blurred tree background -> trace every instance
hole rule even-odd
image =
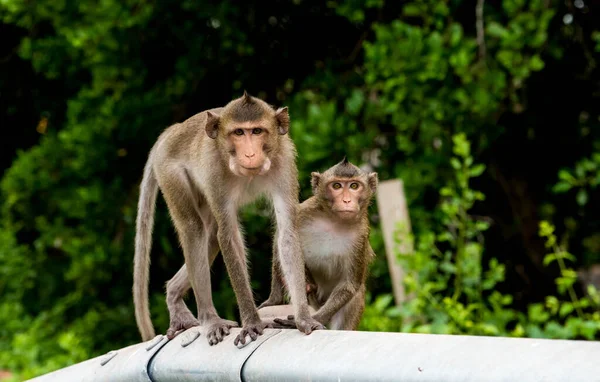
[[[600,194],[600,2],[596,0],[445,0],[229,1],[122,1],[0,0],[0,121],[4,135],[0,157],[0,369],[12,370],[16,379],[32,377],[139,341],[131,299],[133,246],[139,181],[149,148],[163,129],[204,109],[221,106],[246,90],[272,104],[289,106],[292,119],[291,134],[297,144],[302,200],[310,195],[309,171],[324,170],[346,155],[350,160],[378,171],[382,180],[399,177],[404,181],[416,244],[413,256],[400,256],[409,272],[407,287],[417,293],[413,301],[394,308],[376,208],[372,209],[372,244],[378,256],[369,273],[369,303],[360,329],[599,339],[598,293],[587,285],[600,277]],[[164,332],[168,325],[163,286],[183,262],[164,202],[159,196],[151,272],[151,308],[156,330]],[[269,209],[263,202],[242,211],[258,303],[268,296],[270,269]],[[214,300],[222,316],[238,318],[234,297],[219,257],[213,273]]]

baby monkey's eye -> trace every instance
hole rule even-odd
[[[342,187],[341,183],[337,183],[337,182],[335,183],[331,186],[335,189],[340,189]]]
[[[351,183],[350,188],[355,190],[359,188],[359,184],[357,183]]]
[[[235,131],[234,129],[234,134],[239,136],[244,135],[244,133],[243,129],[236,129]]]
[[[262,133],[262,128],[254,128],[252,131],[253,134],[258,135]]]

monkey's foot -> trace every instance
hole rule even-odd
[[[170,321],[170,326],[166,333],[168,339],[170,340],[174,338],[177,334],[190,328],[195,326],[199,326],[200,322],[190,313],[188,314],[174,315]]]
[[[288,315],[287,319],[283,319],[277,318],[274,319],[274,328],[296,328],[306,334],[310,334],[315,330],[322,330],[327,328],[318,321],[312,318],[294,319],[294,315]]]
[[[261,304],[259,305],[257,309],[260,309],[266,307],[272,306],[279,305],[283,304],[283,298],[278,299],[276,298],[269,297],[268,299]]]
[[[273,324],[270,322],[264,322],[260,322],[255,324],[249,324],[244,326],[241,331],[235,339],[233,344],[237,346],[240,342],[243,346],[246,342],[246,336],[250,337],[251,341],[255,341],[258,337],[258,335],[262,335],[265,328],[272,328]]]
[[[206,323],[207,327],[207,334],[208,341],[211,346],[217,344],[222,341],[224,337],[230,334],[230,329],[233,327],[239,327],[238,322],[217,318]]]

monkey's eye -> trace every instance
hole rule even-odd
[[[343,186],[341,184],[336,182],[337,183],[335,183],[331,186],[335,189],[339,189]]]
[[[243,129],[236,129],[235,131],[234,129],[234,134],[239,136],[244,135],[244,133]]]
[[[263,130],[261,129],[263,128],[255,128],[252,130],[252,134],[258,135],[261,134]]]
[[[351,183],[350,188],[355,190],[359,188],[359,184],[357,183]]]

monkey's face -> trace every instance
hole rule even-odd
[[[217,139],[222,158],[225,159],[231,172],[236,175],[252,177],[258,175],[265,175],[271,167],[271,157],[277,154],[280,136],[287,134],[289,127],[289,115],[287,107],[282,107],[275,111],[262,100],[252,97],[245,93],[242,97],[230,102],[224,109],[220,116],[208,111],[205,129],[208,136],[213,139]]]
[[[233,123],[225,129],[227,150],[229,154],[229,168],[235,174],[241,176],[249,176],[262,175],[268,172],[271,166],[271,162],[265,150],[272,130],[268,124],[263,122],[244,122],[242,123]]]
[[[354,178],[350,179],[340,178],[335,178],[327,183],[325,192],[332,212],[342,219],[355,219],[360,213],[365,205],[364,201],[369,199],[371,193],[362,180]]]
[[[329,169],[325,173],[311,172],[311,182],[313,193],[324,205],[328,209],[339,218],[345,220],[351,220],[359,217],[366,213],[371,200],[376,191],[378,183],[378,176],[376,172],[366,173],[350,163],[345,159]]]

